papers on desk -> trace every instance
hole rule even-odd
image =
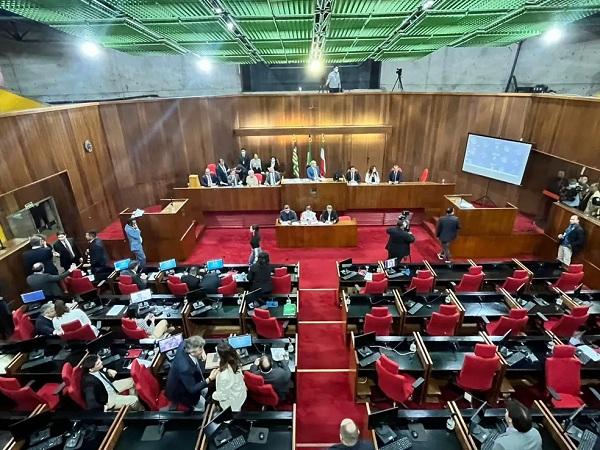
[[[243,272],[244,273],[238,273],[234,275],[235,281],[238,282],[244,282],[248,281],[247,278],[247,273]]]
[[[578,354],[579,352],[590,360],[594,362],[600,361],[600,354],[598,354],[596,350],[591,347],[587,345],[582,345],[577,347],[577,350]]]
[[[372,281],[373,277],[373,274],[370,272],[365,272],[363,276],[365,281]]]
[[[300,184],[313,181],[307,178],[287,178],[283,181],[285,181],[285,184]]]
[[[279,348],[271,347],[270,352],[271,350],[271,354],[273,361],[283,361],[288,352],[283,348]]]
[[[126,305],[113,305],[106,314],[108,316],[117,316],[121,314],[127,307]]]
[[[220,358],[216,352],[212,353],[207,353],[206,358],[205,367],[207,370],[211,370],[219,367]]]
[[[138,208],[132,213],[131,218],[135,219],[144,215],[144,210]]]
[[[148,275],[147,280],[149,281],[153,281],[155,280],[157,275],[158,275],[158,272],[153,272],[149,274]]]
[[[10,363],[14,357],[16,355],[8,354],[3,354],[1,355],[0,356],[0,374],[4,375],[7,373],[6,370],[7,367]]]
[[[92,274],[88,275],[85,277],[88,278],[91,282],[95,281],[95,276]]]

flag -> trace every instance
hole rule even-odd
[[[297,149],[296,141],[294,139],[293,143],[292,158],[292,172],[295,177],[298,178],[300,177],[299,168],[298,150]]]
[[[308,167],[310,164],[312,160],[312,137],[313,136],[309,135],[308,143],[308,147],[306,159],[306,166]]]
[[[323,138],[320,150],[320,167],[321,175],[324,176],[326,175],[326,170],[327,172],[326,165],[326,160],[324,142],[324,136]]]

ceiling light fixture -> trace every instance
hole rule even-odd
[[[89,41],[85,41],[80,44],[80,50],[85,56],[92,57],[96,57],[101,53],[101,49],[100,48],[96,43]]]
[[[435,0],[425,0],[422,5],[422,9],[425,10],[431,9],[433,6],[435,2]]]
[[[324,67],[323,63],[321,59],[315,58],[314,57],[309,60],[308,66],[308,70],[311,74],[316,75],[320,75],[323,71]]]
[[[196,63],[198,69],[203,72],[207,73],[211,71],[212,67],[212,63],[209,59],[205,58],[200,58]]]
[[[546,31],[543,35],[545,41],[550,44],[558,42],[563,36],[563,31],[560,27],[554,26]]]
[[[218,7],[215,7],[215,12],[218,16],[219,15],[223,13],[223,11],[220,7],[216,6]]]
[[[228,21],[227,23],[227,27],[229,31],[233,31],[235,29],[235,25],[232,21]]]

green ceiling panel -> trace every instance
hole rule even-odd
[[[40,22],[81,39],[93,40],[106,47],[133,54],[173,54],[192,53],[228,63],[248,63],[262,61],[269,64],[303,63],[308,60],[313,38],[317,0],[218,0],[222,6],[222,17],[215,11],[212,0],[0,0],[0,9]],[[600,12],[600,0],[437,0],[431,10],[421,10],[422,0],[334,0],[329,22],[321,42],[324,60],[328,63],[359,62],[369,58],[381,60],[421,58],[445,46],[505,46],[539,34],[555,25],[564,25]],[[230,18],[237,23],[237,32],[229,31],[225,25]]]

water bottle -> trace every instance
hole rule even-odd
[[[291,301],[289,293],[287,296],[286,304],[289,304],[287,305],[291,304]]]

